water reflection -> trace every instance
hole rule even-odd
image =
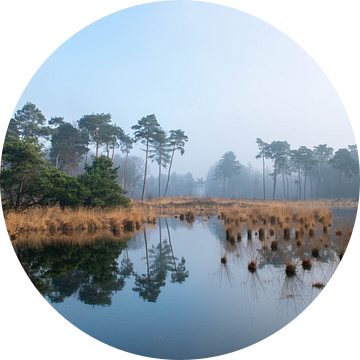
[[[196,358],[238,350],[263,339],[281,328],[302,312],[321,291],[321,284],[326,285],[340,261],[338,254],[343,245],[341,235],[335,237],[331,229],[320,237],[310,238],[307,232],[298,246],[295,231],[290,231],[290,239],[285,241],[283,228],[272,226],[274,234],[270,234],[267,227],[260,223],[264,233],[253,224],[250,238],[245,225],[240,225],[227,235],[223,220],[213,217],[205,221],[198,217],[190,227],[186,222],[176,218],[158,219],[156,225],[147,226],[126,242],[97,241],[93,246],[76,246],[54,245],[35,248],[22,248],[18,256],[28,276],[41,293],[63,316],[89,334],[115,347],[141,355],[165,358]],[[318,257],[313,257],[313,247],[321,243]],[[253,260],[256,264],[255,271],[250,271],[248,265]],[[287,264],[294,265],[294,271],[285,272]],[[225,337],[222,324],[226,324],[227,331]],[[273,241],[277,241],[277,247],[272,246]]]
[[[148,247],[147,228],[143,230],[143,241],[145,245],[146,274],[139,273],[130,258],[126,242],[107,242],[97,241],[92,246],[64,245],[53,244],[49,246],[35,247],[25,247],[16,253],[26,273],[39,292],[53,304],[62,303],[67,297],[76,296],[77,300],[88,305],[110,306],[114,295],[125,287],[127,279],[132,280],[134,284],[132,290],[139,293],[140,297],[149,302],[156,302],[161,291],[161,287],[165,286],[168,273],[171,273],[170,282],[182,284],[189,276],[189,272],[186,268],[186,262],[183,256],[179,262],[174,255],[171,239],[170,229],[166,220],[168,240],[162,238],[162,220],[159,218],[159,241],[156,246]],[[142,248],[139,244],[139,235],[135,235],[131,245],[136,244],[135,248]],[[120,261],[120,257],[123,252],[125,256]]]

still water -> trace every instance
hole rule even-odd
[[[290,322],[308,306],[322,290],[311,285],[318,282],[326,285],[339,263],[336,246],[330,240],[330,247],[320,249],[320,256],[312,259],[312,270],[302,270],[300,258],[311,258],[311,251],[305,244],[298,250],[292,237],[284,247],[274,251],[264,245],[253,232],[252,239],[247,239],[245,228],[241,241],[229,242],[226,238],[223,222],[216,217],[207,218],[197,217],[192,224],[174,218],[158,219],[155,226],[147,226],[135,235],[126,243],[97,243],[94,247],[58,246],[45,247],[24,251],[20,262],[36,287],[59,313],[84,332],[109,345],[134,354],[157,358],[178,359],[211,357],[235,351],[251,345],[271,335]],[[333,233],[342,216],[353,224],[355,211],[333,212]],[[286,276],[285,263],[290,260],[296,263],[296,276]],[[252,274],[248,269],[248,262],[255,259],[259,267]],[[226,255],[226,264],[219,261]]]

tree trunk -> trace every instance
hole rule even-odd
[[[306,178],[307,176],[306,171],[305,169],[304,178],[304,198],[303,196],[304,200],[305,202],[306,196]]]
[[[125,177],[126,169],[128,158],[128,154],[130,153],[127,153],[125,162],[123,175],[122,182],[122,187],[124,190],[124,185]]]
[[[286,174],[282,173],[283,185],[284,200],[286,198],[285,185],[285,175]]]
[[[149,263],[148,246],[147,241],[146,230],[144,226],[144,235],[146,250],[147,266],[147,270],[148,278],[150,281],[150,274]]]
[[[170,173],[173,160],[173,158],[175,150],[175,146],[174,146],[171,159],[169,167],[169,169],[167,183],[164,195],[165,198],[167,193],[170,177]]]
[[[298,178],[299,184],[298,182],[299,193],[298,200],[300,199],[301,201],[301,175],[300,164],[298,167]]]
[[[341,183],[342,171],[340,171],[339,179],[338,194],[338,202],[340,199],[340,187]]]
[[[58,168],[58,162],[59,156],[61,152],[61,148],[56,157],[56,162],[55,167]]]
[[[98,158],[99,147],[99,143],[97,140],[96,145],[96,158]]]
[[[175,258],[172,245],[171,240],[170,232],[167,220],[167,218],[165,218],[165,220],[167,228],[169,240],[170,248],[171,248],[172,256],[174,264],[174,272],[176,269],[176,265]]]
[[[229,175],[229,199],[231,199],[231,178]]]
[[[275,159],[274,175],[274,179],[273,194],[273,201],[275,198],[276,186],[277,170],[276,161]]]
[[[89,148],[87,144],[86,160],[85,164],[87,165],[88,161],[88,156]]]
[[[149,144],[149,136],[147,139],[146,157],[145,167],[144,182],[143,186],[142,201],[144,200],[145,192],[146,183],[147,171],[148,160]]]
[[[224,194],[223,192],[224,198],[226,198],[226,179],[224,175]]]
[[[286,173],[286,177],[287,189],[287,199],[289,199],[289,183],[288,176]]]
[[[161,196],[161,157],[160,157],[159,172],[159,199]]]
[[[265,158],[263,153],[262,157],[263,161],[263,185],[264,199],[265,201],[265,196],[266,198],[265,193]]]
[[[115,149],[115,145],[113,145],[113,151],[111,161],[113,162],[114,161]]]

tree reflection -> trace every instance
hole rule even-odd
[[[52,303],[58,303],[78,292],[78,299],[83,302],[90,305],[111,305],[111,298],[115,292],[122,290],[125,285],[124,275],[122,275],[116,260],[120,255],[126,244],[123,242],[113,242],[99,241],[90,246],[81,247],[77,245],[71,245],[67,246],[58,244],[54,244],[37,248],[27,248],[22,250],[21,255],[19,259],[25,271],[33,283],[41,294],[48,297]]]
[[[166,218],[165,220],[168,232],[169,240],[169,244],[166,240],[162,242],[162,236],[161,219],[159,219],[159,243],[155,248],[154,244],[150,250],[148,248],[146,229],[144,227],[144,236],[146,252],[147,268],[147,274],[140,275],[134,272],[135,278],[135,286],[132,291],[138,292],[140,297],[149,302],[156,302],[161,290],[159,289],[165,285],[168,272],[171,272],[171,283],[183,283],[190,273],[186,270],[184,257],[177,265],[176,262],[177,259],[174,254],[171,242],[169,227]]]

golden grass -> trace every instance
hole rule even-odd
[[[311,270],[312,267],[312,263],[311,259],[304,259],[302,262],[302,266],[304,270]]]
[[[252,273],[254,273],[257,269],[257,264],[256,260],[253,260],[249,262],[248,265],[248,270]]]
[[[120,234],[133,232],[140,229],[145,222],[154,222],[156,218],[152,213],[145,215],[144,210],[134,208],[130,209],[114,210],[98,210],[100,209],[87,210],[83,209],[62,211],[57,208],[50,208],[45,211],[41,209],[34,209],[28,210],[24,213],[8,213],[5,219],[6,226],[11,239],[20,243],[39,242],[35,239],[42,241],[46,238],[58,239],[60,241],[65,241],[62,235],[68,238],[72,237],[83,241],[82,236],[79,236],[79,232],[85,233],[84,237],[89,237],[89,234],[94,234],[99,232],[112,234],[112,236],[120,236]]]

